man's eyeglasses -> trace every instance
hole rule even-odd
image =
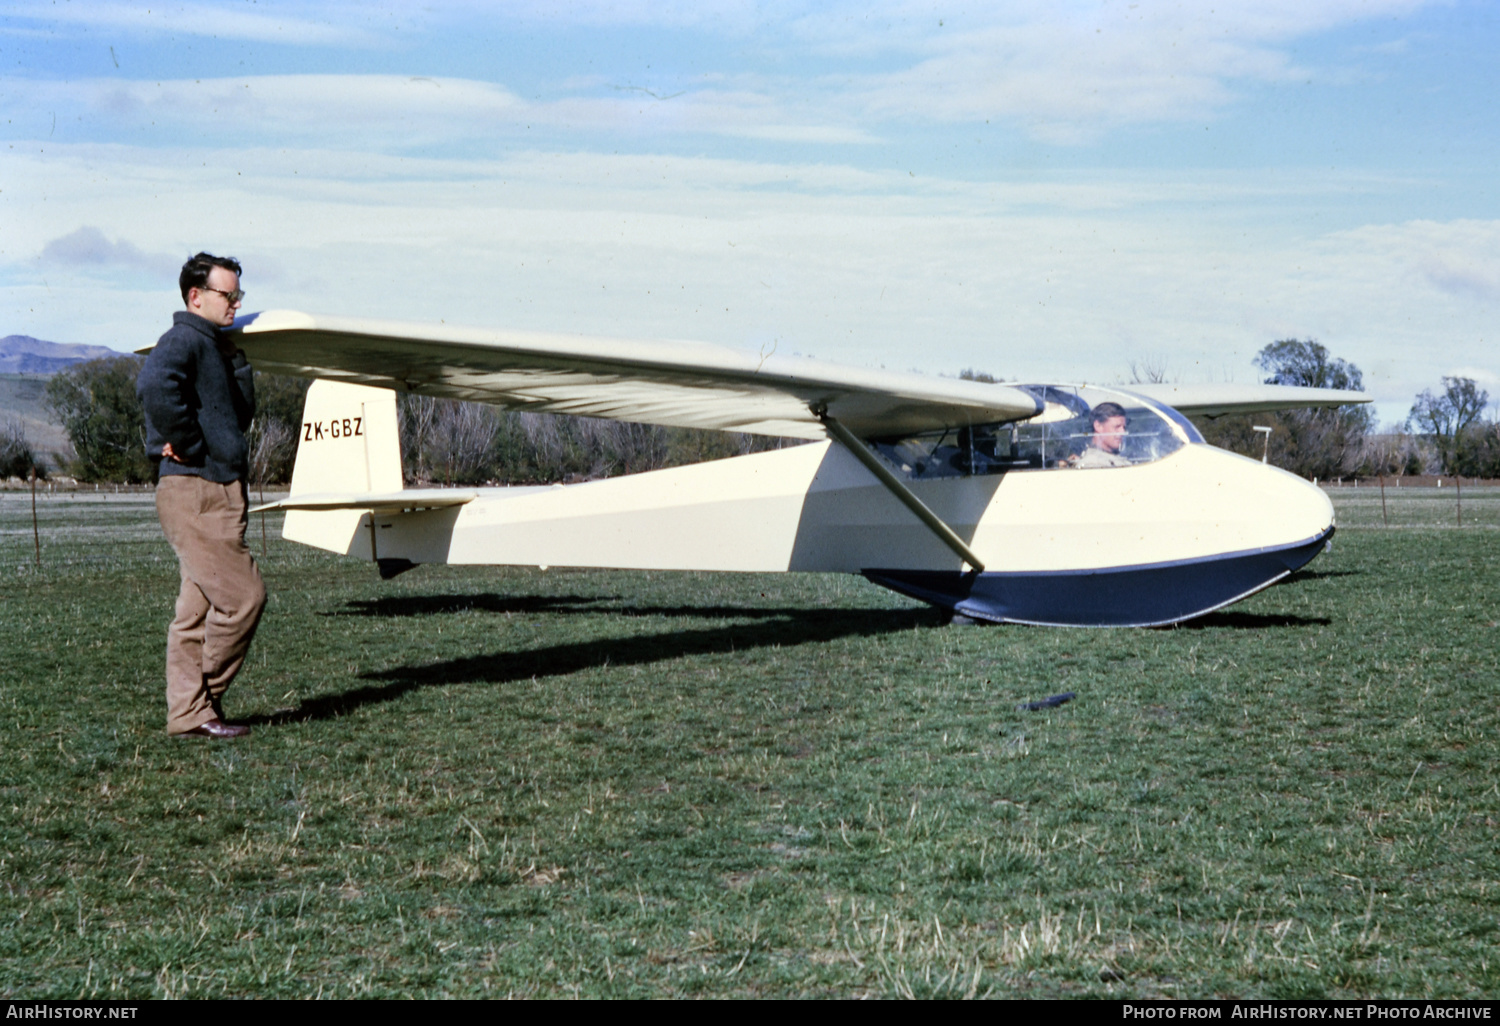
[[[242,289],[236,289],[231,291],[227,291],[205,286],[200,286],[200,291],[214,292],[224,297],[230,305],[240,302],[246,294]]]

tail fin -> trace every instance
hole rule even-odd
[[[329,551],[374,559],[373,516],[350,503],[363,494],[400,492],[403,481],[395,395],[393,391],[328,380],[316,380],[307,392],[289,498],[264,508],[287,508],[282,537]],[[299,496],[342,492],[342,501],[321,505],[325,512],[312,512],[296,503]]]
[[[283,538],[331,551],[378,562],[382,577],[389,577],[424,562],[445,562],[458,507],[477,499],[477,491],[448,489],[404,489],[395,396],[393,391],[319,379],[308,390],[290,496],[256,508],[250,512],[286,510]],[[407,513],[421,512],[423,522],[408,532],[396,529]]]
[[[400,491],[402,487],[402,466],[395,394],[392,390],[318,379],[308,389],[291,485],[291,495],[334,492],[381,493]]]

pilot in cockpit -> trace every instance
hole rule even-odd
[[[1124,408],[1117,403],[1106,401],[1098,404],[1091,411],[1092,432],[1087,448],[1067,461],[1068,466],[1081,469],[1130,466],[1132,462],[1121,454],[1126,435],[1127,417]]]

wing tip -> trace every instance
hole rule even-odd
[[[300,311],[285,309],[270,309],[237,316],[228,331],[253,334],[267,331],[312,330],[318,326],[318,320],[312,315]]]

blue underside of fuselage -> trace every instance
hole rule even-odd
[[[1212,612],[1277,582],[1308,563],[1322,550],[1335,531],[1332,526],[1313,538],[1286,546],[1146,565],[1098,569],[1040,572],[947,572],[865,569],[863,575],[875,583],[912,597],[980,620],[1041,625],[1111,627],[1170,625]]]

